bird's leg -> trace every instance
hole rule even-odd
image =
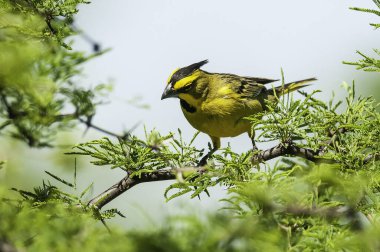
[[[256,164],[260,162],[258,155],[259,154],[259,150],[257,146],[256,145],[254,138],[254,132],[252,131],[253,132],[249,132],[248,134],[251,140],[252,144],[252,150],[253,154],[252,159],[252,163]]]
[[[203,166],[207,163],[208,158],[217,150],[219,149],[221,144],[220,142],[220,138],[216,137],[210,136],[212,141],[213,147],[198,163],[197,165],[198,167]]]
[[[252,146],[253,153],[254,152],[255,152],[259,150],[256,145],[254,138],[255,136],[255,132],[252,130],[248,132],[249,137],[251,140],[253,148]]]
[[[206,165],[208,158],[217,150],[213,148],[212,150],[202,157],[202,159],[198,162],[197,166],[200,167]]]
[[[253,138],[251,139],[252,145],[252,151],[255,152],[259,150],[258,147],[257,147],[255,142]]]

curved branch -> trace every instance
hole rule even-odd
[[[141,183],[150,182],[170,180],[176,179],[178,173],[181,178],[183,173],[196,172],[200,174],[206,172],[206,168],[202,167],[185,167],[187,168],[171,169],[162,169],[158,170],[148,173],[143,173],[138,177],[136,176],[131,178],[129,175],[126,176],[121,180],[100,194],[89,201],[87,205],[95,208],[100,209],[107,204],[119,196],[126,191],[130,189],[136,185]]]
[[[120,195],[134,186],[141,183],[148,182],[158,181],[171,180],[176,178],[176,177],[172,170],[159,170],[149,173],[144,173],[139,177],[134,177],[132,178],[128,175],[120,181],[109,188],[88,202],[88,206],[93,207],[100,209],[105,205]]]
[[[320,156],[326,150],[322,148],[316,151],[306,148],[299,147],[293,144],[291,144],[286,147],[281,143],[276,146],[260,152],[253,157],[253,161],[259,161],[261,162],[266,161],[282,156],[287,155],[291,155],[301,157],[314,162],[318,160],[320,161],[322,160],[326,162],[335,162],[330,159],[325,159]],[[380,158],[380,153],[371,154],[364,158],[363,163],[366,164],[372,161],[378,161]]]
[[[266,150],[262,151],[257,154],[257,158],[261,161],[267,161],[271,159],[273,159],[280,156],[288,155],[292,155],[302,157],[309,160],[314,161],[319,154],[319,152],[318,151],[314,151],[310,149],[298,147],[292,144],[287,146],[286,146],[281,143],[276,146]]]

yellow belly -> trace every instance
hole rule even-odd
[[[218,98],[220,99],[214,99],[210,102],[205,102],[199,107],[198,107],[196,112],[190,113],[183,109],[182,110],[186,118],[194,128],[211,136],[218,137],[234,137],[246,132],[251,132],[251,124],[245,117],[256,113],[262,111],[262,107],[259,101],[255,101],[243,102],[232,99]]]

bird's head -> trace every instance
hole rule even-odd
[[[198,81],[202,76],[206,72],[204,72],[199,69],[209,61],[207,60],[202,61],[198,62],[185,67],[174,70],[172,74],[168,77],[167,85],[162,95],[161,100],[168,98],[173,97],[184,99],[188,96],[194,97],[197,96],[197,93],[200,93],[200,89],[196,87],[198,87]]]

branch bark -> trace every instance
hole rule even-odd
[[[310,149],[298,147],[293,144],[290,144],[286,146],[281,143],[276,146],[266,150],[262,151],[257,154],[257,159],[260,161],[267,161],[275,158],[281,156],[288,155],[292,155],[302,157],[311,161],[315,161],[317,156],[319,155],[319,151],[314,151]]]
[[[148,173],[144,173],[139,177],[135,177],[131,178],[130,175],[125,176],[124,178],[88,202],[88,206],[93,207],[100,209],[107,204],[119,196],[126,191],[130,189],[136,185],[141,183],[159,181],[172,180],[176,179],[178,173],[181,178],[183,173],[193,172],[197,172],[200,174],[206,172],[206,168],[202,167],[185,167],[187,168],[171,169],[162,169],[158,170]]]
[[[118,182],[88,202],[88,206],[93,207],[100,209],[105,205],[113,200],[126,191],[138,184],[146,182],[161,181],[168,180],[172,180],[176,178],[175,173],[170,169],[163,169],[148,173],[144,173],[139,177],[134,177],[132,178],[128,175]]]

